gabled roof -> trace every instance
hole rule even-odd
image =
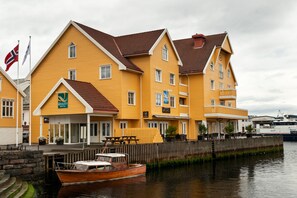
[[[13,87],[17,90],[18,88],[16,84],[12,78],[0,67],[0,74],[1,72],[3,76],[11,83]],[[19,90],[20,94],[24,97],[26,97],[26,95],[19,87]]]
[[[98,91],[91,83],[79,81],[70,80],[62,78],[55,84],[55,85],[34,111],[33,114],[36,115],[41,115],[41,114],[40,110],[49,99],[55,92],[60,85],[63,84],[80,102],[84,105],[86,109],[85,113],[104,113],[117,114],[118,110],[115,106]]]
[[[120,70],[127,70],[142,73],[143,71],[129,60],[129,57],[143,55],[152,55],[152,52],[165,34],[167,34],[174,50],[180,65],[182,65],[181,60],[167,30],[163,29],[145,32],[127,35],[115,37],[79,23],[72,21],[70,21],[67,25],[52,44],[42,57],[34,67],[30,73],[27,78],[31,75],[47,55],[71,25],[73,26],[85,36],[96,46],[101,50],[114,61],[118,64]]]
[[[202,73],[208,62],[216,47],[221,47],[227,35],[227,33],[223,33],[221,34],[220,34],[205,36],[206,40],[204,46],[201,48],[193,48],[194,43],[192,38],[190,38],[178,40],[173,41],[183,63],[183,67],[180,67],[180,72],[181,74]]]

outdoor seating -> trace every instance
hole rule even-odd
[[[116,144],[127,144],[125,143],[130,144],[131,142],[135,142],[135,144],[137,144],[139,140],[139,139],[136,138],[136,136],[122,136],[120,137],[105,137],[105,140],[101,140],[105,143],[103,144],[106,145],[109,143],[113,145]]]

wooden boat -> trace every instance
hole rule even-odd
[[[56,171],[59,179],[63,186],[76,184],[80,184],[98,182],[128,178],[134,177],[142,175],[145,175],[146,171],[146,165],[142,164],[128,164],[128,155],[119,153],[101,153],[96,155],[97,159],[88,161],[77,161],[72,164],[62,163],[58,163],[55,171]]]

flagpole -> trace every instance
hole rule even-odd
[[[29,48],[30,52],[29,50],[30,55],[29,60],[29,72],[30,76],[29,77],[30,94],[29,98],[30,96],[29,101],[30,101],[29,104],[29,144],[30,146],[32,142],[30,141],[32,141],[31,137],[32,139],[31,134],[32,134],[31,132],[32,128],[31,119],[31,108],[32,104],[31,99],[31,36],[29,36],[29,40],[30,50]]]
[[[16,91],[17,95],[17,102],[16,117],[16,146],[18,147],[19,131],[19,50],[18,52],[18,57],[17,72],[17,93]],[[19,46],[20,41],[18,39],[18,48]]]

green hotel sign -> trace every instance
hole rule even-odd
[[[68,108],[68,93],[58,93],[58,108]]]

